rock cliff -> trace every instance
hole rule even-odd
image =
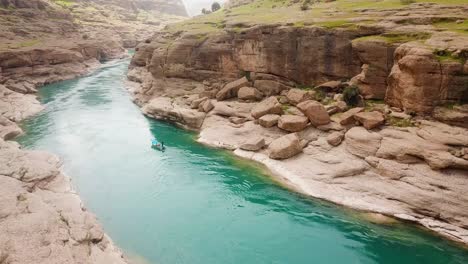
[[[389,0],[387,8],[369,0],[350,5],[347,1],[317,2],[304,7],[297,2],[257,1],[238,1],[222,10],[167,27],[150,41],[138,45],[127,77],[134,83],[129,89],[144,113],[151,117],[168,120],[200,132],[199,142],[232,150],[235,154],[263,163],[280,179],[300,192],[362,210],[372,211],[419,223],[453,240],[468,243],[468,204],[463,194],[468,188],[468,123],[467,96],[468,86],[467,5],[441,5],[422,3],[408,5]]]

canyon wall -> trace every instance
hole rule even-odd
[[[290,80],[301,86],[313,87],[322,83],[335,80],[350,80],[359,86],[362,95],[368,99],[385,99],[388,104],[411,112],[430,113],[436,106],[451,102],[463,103],[468,101],[468,65],[464,56],[467,47],[462,47],[460,60],[439,61],[432,49],[418,43],[396,44],[389,44],[384,41],[360,38],[381,33],[378,29],[370,27],[359,30],[328,30],[320,27],[302,28],[283,26],[258,26],[244,30],[241,34],[233,32],[224,32],[208,37],[201,37],[197,34],[163,35],[155,38],[152,43],[140,45],[132,63],[136,66],[147,66],[154,77],[189,78],[196,80],[236,77],[246,73],[266,73]]]

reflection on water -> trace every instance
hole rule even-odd
[[[64,159],[66,172],[72,176],[74,184],[88,208],[96,214],[113,240],[131,256],[137,255],[151,263],[216,263],[250,263],[254,264],[289,263],[390,263],[468,263],[467,251],[417,228],[399,223],[389,226],[373,224],[357,217],[338,207],[325,202],[308,199],[279,187],[258,168],[247,162],[233,158],[226,152],[205,147],[194,142],[194,135],[168,124],[145,118],[131,102],[123,86],[123,81],[128,61],[121,61],[102,69],[91,76],[47,86],[40,91],[46,110],[24,123],[26,135],[19,139],[20,143],[31,149],[46,149],[59,155]],[[150,139],[155,136],[164,141],[168,149],[164,153],[150,148]]]

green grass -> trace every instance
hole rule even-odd
[[[53,0],[53,2],[63,7],[68,7],[74,4],[74,1],[72,0]]]
[[[435,50],[433,53],[438,61],[441,62],[457,62],[463,64],[465,63],[466,59],[466,58],[455,56],[452,52],[445,50]]]
[[[387,122],[390,126],[401,127],[410,127],[414,126],[414,125],[410,119],[402,119],[390,116],[387,118]]]
[[[388,43],[388,44],[403,43],[414,41],[423,41],[428,39],[432,36],[431,35],[430,33],[422,32],[402,33],[400,32],[390,32],[392,33],[387,33],[380,35],[365,36],[365,37],[358,38],[352,41],[366,41],[373,40],[382,41]]]
[[[370,99],[365,101],[365,111],[373,111],[380,106],[386,105],[384,100],[374,99]]]
[[[433,24],[436,28],[442,29],[458,33],[464,34],[468,34],[468,18],[464,20],[463,23],[449,22],[440,22]]]

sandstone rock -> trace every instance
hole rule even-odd
[[[251,137],[253,138],[249,138],[245,143],[240,146],[241,149],[251,151],[257,151],[264,147],[265,146],[265,142],[264,138],[260,137]]]
[[[342,141],[344,137],[344,133],[342,132],[334,132],[327,136],[327,141],[330,145],[334,146],[338,146]]]
[[[332,104],[337,107],[339,111],[339,112],[343,112],[347,110],[348,106],[347,106],[346,102],[342,101],[338,101]]]
[[[228,117],[237,116],[237,111],[233,108],[222,102],[216,102],[214,105],[214,107],[211,113],[214,114]]]
[[[283,112],[281,105],[276,98],[276,97],[272,96],[265,99],[253,107],[251,111],[252,116],[257,119],[267,114],[282,114]]]
[[[294,88],[294,89],[289,90],[286,96],[288,100],[291,104],[295,105],[304,101],[312,99],[310,96],[310,94],[306,91],[299,89]]]
[[[325,108],[323,105],[316,101],[309,100],[301,103],[296,106],[309,118],[309,119],[312,125],[316,126],[325,125],[331,122],[330,117]]]
[[[434,109],[433,116],[436,119],[442,122],[454,125],[463,127],[468,128],[468,104],[466,104],[461,106],[455,107],[452,108],[454,109],[450,109],[443,107],[437,107]]]
[[[280,117],[279,115],[273,114],[268,114],[263,116],[258,119],[258,123],[262,126],[267,128],[275,126],[277,124]]]
[[[367,99],[384,99],[387,88],[387,78],[393,65],[393,55],[397,45],[389,43],[383,40],[375,39],[361,40],[351,42],[354,50],[356,50],[360,59],[363,63],[361,73],[351,79],[350,83],[358,86],[361,95],[362,95]]]
[[[354,118],[355,114],[362,112],[364,109],[360,107],[356,107],[349,110],[340,115],[339,119],[340,119],[339,123],[342,125],[348,125],[352,124],[356,121]]]
[[[335,92],[340,91],[343,87],[343,85],[341,81],[328,81],[330,82],[323,83],[317,86],[316,89],[323,90],[321,91],[328,92]]]
[[[286,86],[283,84],[279,82],[271,80],[256,80],[254,83],[254,87],[256,88],[266,96],[268,96],[277,95],[281,93],[281,91],[289,89],[291,87]]]
[[[214,107],[212,100],[205,100],[204,102],[199,105],[199,111],[201,111],[207,113],[211,111]]]
[[[6,140],[10,140],[23,133],[20,127],[13,122],[2,116],[0,116],[0,139]]]
[[[231,98],[236,97],[238,92],[241,87],[248,86],[249,84],[249,80],[245,77],[243,77],[235,81],[231,82],[227,84],[217,93],[216,98],[219,101],[225,100]]]
[[[202,91],[199,95],[200,98],[207,97],[211,99],[217,98],[216,97],[216,96],[219,91],[218,89],[211,89],[213,90],[208,90]]]
[[[207,99],[208,101],[208,97],[202,97],[204,98],[200,98],[192,101],[191,104],[191,108],[194,109],[198,109],[200,105],[201,104],[205,102]]]
[[[317,129],[324,131],[328,131],[332,130],[336,131],[340,131],[344,130],[344,127],[339,124],[335,122],[330,122],[329,124],[318,126]]]
[[[382,137],[379,133],[371,132],[362,127],[352,127],[345,135],[346,150],[359,157],[364,158],[370,156],[374,156],[379,148]]]
[[[279,118],[278,123],[278,127],[287,131],[292,132],[298,132],[302,130],[307,126],[308,122],[308,118],[304,116],[288,115],[283,115]]]
[[[446,100],[462,100],[466,95],[466,84],[468,77],[466,74],[460,74],[463,70],[463,66],[460,62],[453,60],[439,61],[431,48],[416,42],[412,42],[401,45],[395,51],[395,60],[394,65],[388,78],[388,89],[386,95],[386,102],[392,106],[398,107],[410,111],[421,113],[430,113],[438,105],[442,103]]]
[[[147,104],[142,108],[143,113],[144,113],[158,119],[161,119],[177,123],[183,125],[185,125],[191,128],[199,129],[203,123],[205,117],[205,113],[198,112],[197,110],[188,109],[178,105],[172,103],[172,99],[167,97],[156,97]]]
[[[373,112],[361,112],[357,113],[354,115],[354,119],[355,119],[361,123],[366,129],[372,129],[377,127],[381,125],[385,122],[385,119],[381,112],[375,111],[371,111]]]
[[[251,87],[241,87],[238,92],[238,98],[242,100],[250,100],[254,101],[259,100],[263,97],[262,93],[255,88]]]
[[[421,120],[421,124],[419,128],[415,133],[422,138],[431,142],[435,142],[450,146],[468,146],[468,130],[460,127],[455,127],[451,126],[441,123]]]
[[[275,140],[270,144],[268,149],[269,153],[269,157],[273,159],[286,159],[294,156],[301,152],[302,150],[300,139],[296,133],[292,133],[283,136]]]
[[[245,123],[248,120],[244,117],[240,117],[232,116],[230,118],[229,116],[229,121],[232,123],[237,125]]]
[[[425,140],[411,133],[399,130],[391,129],[383,129],[380,134],[384,136],[382,140],[376,156],[381,158],[390,159],[396,159],[401,162],[408,163],[420,162],[421,159],[425,161],[432,169],[442,169],[449,168],[468,169],[468,161],[454,156],[448,151],[450,150],[448,146],[438,143]]]

